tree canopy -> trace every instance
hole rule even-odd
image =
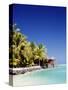
[[[39,62],[43,60],[44,62],[47,58],[47,50],[44,45],[40,43],[39,45],[33,42],[28,41],[26,36],[20,32],[20,30],[15,23],[14,25],[10,25],[9,36],[9,66],[12,67],[29,67],[35,65],[39,65]]]

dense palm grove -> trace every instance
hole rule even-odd
[[[43,64],[41,63],[43,60],[44,64],[47,60],[47,51],[45,47],[41,44],[37,45],[36,43],[32,42],[30,42],[28,41],[26,36],[20,32],[20,31],[15,24],[14,25],[10,25],[9,38],[9,60],[10,58],[9,63],[10,67],[28,67]]]

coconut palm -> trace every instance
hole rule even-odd
[[[37,45],[36,43],[27,41],[27,39],[25,35],[21,33],[19,28],[17,28],[16,24],[14,25],[11,27],[10,26],[10,30],[9,35],[10,33],[9,38],[10,38],[9,41],[9,59],[10,59],[9,63],[10,67],[25,67],[35,65],[35,63],[36,61],[38,65],[40,65],[40,61],[45,60],[47,57],[47,52],[45,47],[43,47],[45,46],[41,44]]]
[[[46,55],[47,56],[45,51],[45,47],[41,44],[39,44],[35,49],[34,51],[35,55],[34,54],[35,58],[34,58],[38,63],[40,66],[40,61],[45,60],[46,57],[47,59]]]
[[[12,62],[14,67],[15,65],[18,66],[19,66],[20,62],[21,62],[21,58],[19,54],[20,54],[20,50],[23,45],[24,45],[24,47],[27,42],[26,37],[18,31],[16,31],[17,29],[15,25],[13,25],[11,29],[10,27],[10,30],[9,35],[10,33],[9,38],[9,57],[10,61],[9,62],[12,67]]]
[[[32,66],[33,65],[33,61],[32,56],[33,58],[32,48],[30,46],[30,42],[29,42],[25,45],[24,50],[21,50],[22,54],[26,59],[26,62],[27,66]]]

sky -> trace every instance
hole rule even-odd
[[[10,20],[12,19],[14,24],[15,23],[16,23],[18,27],[23,34],[27,36],[28,40],[32,42],[36,42],[37,44],[41,43],[45,46],[46,46],[48,54],[49,57],[52,58],[50,57],[55,57],[57,63],[61,64],[65,64],[66,62],[66,7],[45,6],[27,5],[18,4],[14,4],[13,7],[13,13],[11,13],[9,17],[9,21]],[[12,9],[12,6],[11,7]],[[12,15],[13,14],[13,17]]]

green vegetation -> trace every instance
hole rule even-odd
[[[11,26],[10,24],[9,38],[9,66],[12,67],[28,67],[36,65],[40,65],[40,63],[41,61],[46,62],[47,58],[47,51],[43,44],[41,44],[37,45],[36,43],[32,42],[30,42],[28,41],[26,36],[20,32],[20,31],[17,27],[16,25]]]

